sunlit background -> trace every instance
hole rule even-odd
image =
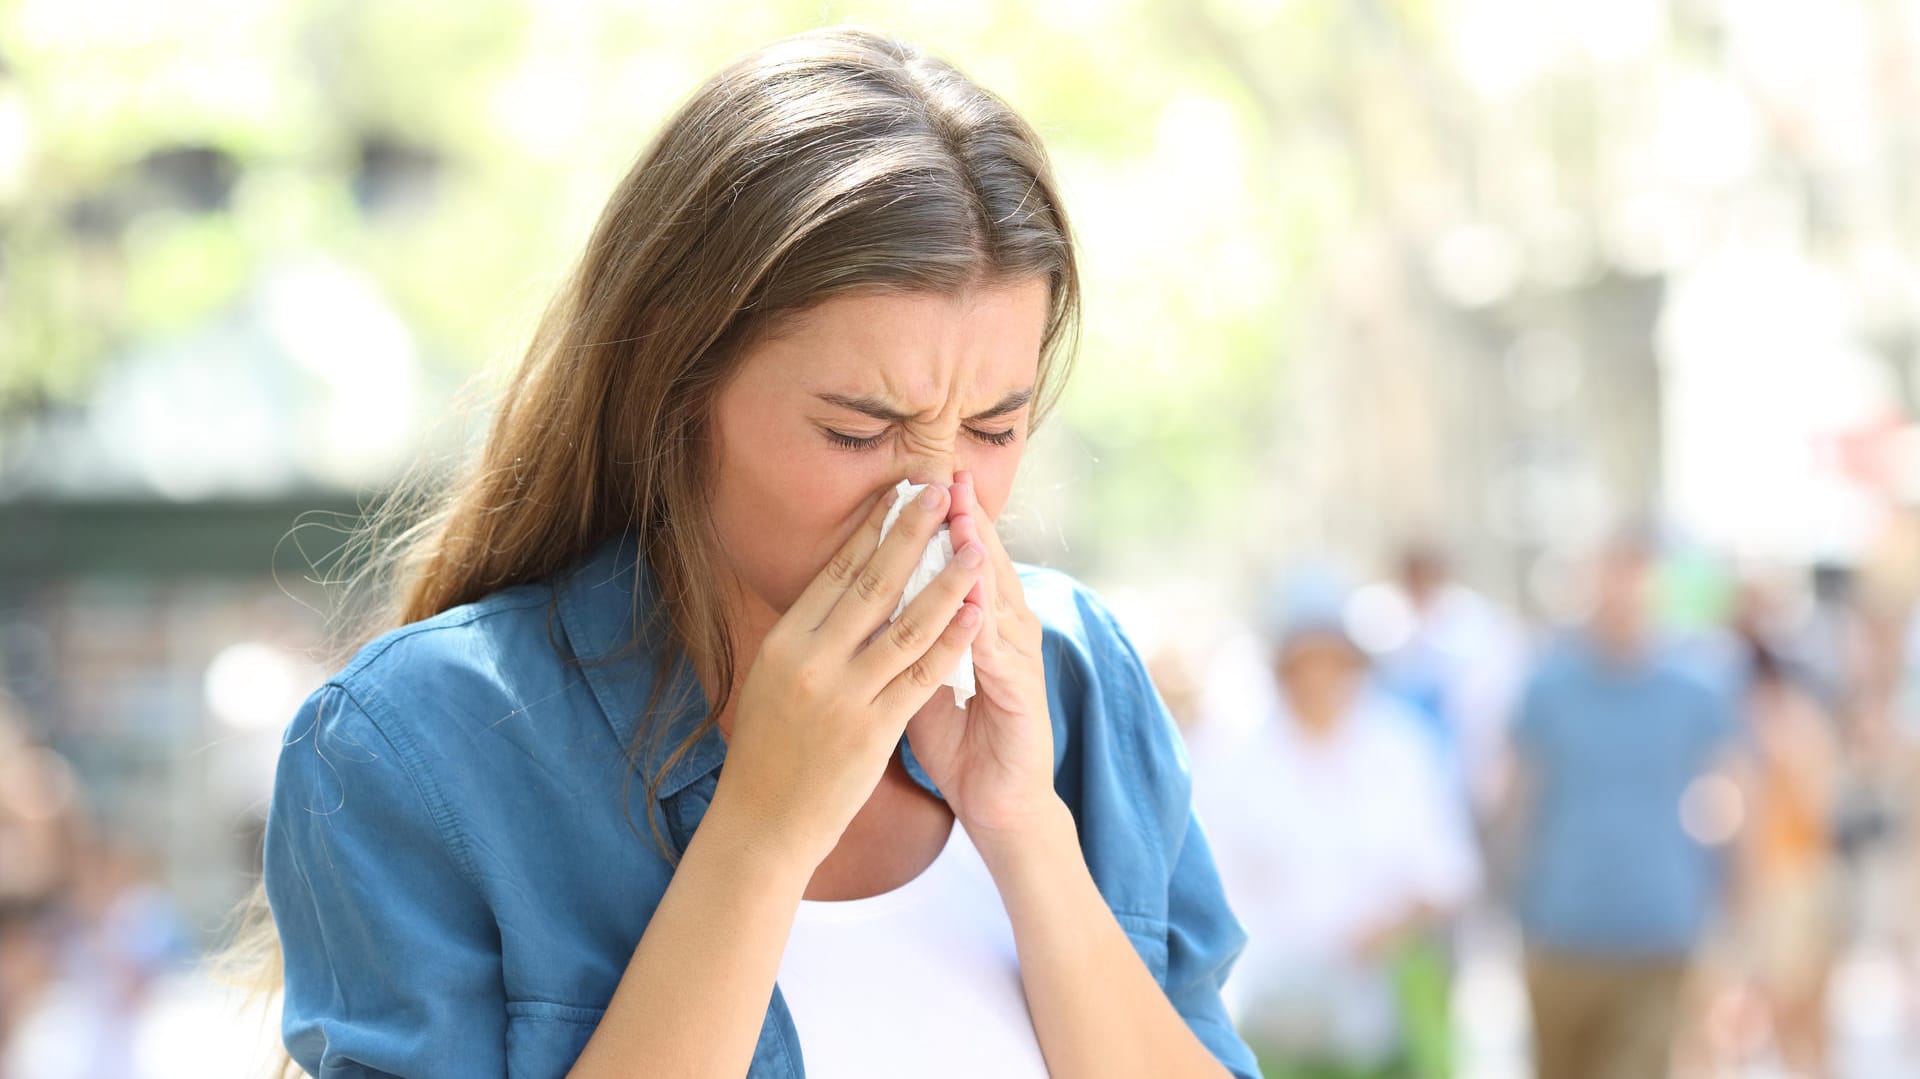
[[[1355,585],[1386,579],[1409,544],[1432,546],[1533,645],[1586,608],[1583,558],[1623,523],[1654,524],[1661,541],[1656,607],[1668,629],[1707,646],[1725,637],[1743,580],[1767,583],[1771,624],[1819,672],[1841,760],[1834,860],[1849,892],[1828,996],[1834,1075],[1920,1075],[1920,918],[1910,882],[1920,837],[1920,278],[1920,5],[1896,0],[1211,0],[701,4],[697,3],[14,0],[0,16],[0,1076],[247,1076],[266,1032],[193,968],[252,881],[280,729],[326,673],[327,558],[345,525],[411,468],[444,469],[477,437],[487,392],[518,351],[613,183],[680,99],[732,55],[798,28],[853,21],[893,30],[949,57],[1032,119],[1049,143],[1083,250],[1088,319],[1075,380],[1035,446],[1009,524],[1022,557],[1073,571],[1115,602],[1184,722],[1261,615],[1275,582],[1309,563]],[[1493,868],[1458,943],[1449,1016],[1457,1075],[1527,1075],[1530,1041],[1518,946]],[[1687,1020],[1694,1074],[1789,1075],[1744,1007],[1735,938]],[[1379,586],[1346,604],[1361,644],[1384,656],[1406,632]],[[1743,808],[1706,792],[1702,842],[1736,845]]]

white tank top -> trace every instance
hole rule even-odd
[[[938,1079],[989,1076],[1019,1079],[1048,1075],[1025,1002],[1011,925],[989,871],[957,819],[935,862],[901,887],[872,897],[842,901],[801,901],[783,957],[777,983],[793,1015],[808,1079],[876,1079],[906,1075]]]

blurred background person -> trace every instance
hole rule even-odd
[[[1896,719],[1903,738],[1909,745],[1920,745],[1920,604],[1914,604],[1908,616],[1901,665],[1901,687]]]
[[[1900,738],[1901,780],[1905,798],[1904,818],[1907,823],[1906,848],[1904,853],[1905,877],[1900,892],[1909,902],[1905,923],[1907,934],[1901,945],[1911,984],[1920,985],[1920,911],[1914,911],[1913,897],[1920,892],[1920,601],[1911,602],[1902,663],[1901,688],[1895,715]],[[1920,1042],[1920,990],[1910,994],[1903,1027],[1909,1031],[1914,1042]]]
[[[1805,680],[1827,714],[1851,737],[1857,738],[1870,705],[1867,692],[1872,680],[1873,629],[1870,618],[1860,607],[1858,573],[1854,566],[1825,560],[1810,567],[1811,601],[1785,646],[1804,671]]]
[[[1650,614],[1653,550],[1649,537],[1625,533],[1608,543],[1595,560],[1591,616],[1550,646],[1532,672],[1512,733],[1516,770],[1514,810],[1520,835],[1518,913],[1525,942],[1526,986],[1532,1014],[1535,1074],[1541,1079],[1669,1075],[1695,952],[1723,900],[1720,860],[1687,818],[1686,803],[1715,769],[1725,767],[1735,730],[1729,701],[1655,633]]]
[[[1841,909],[1834,829],[1840,755],[1831,717],[1785,661],[1763,615],[1767,603],[1758,589],[1748,588],[1734,623],[1746,654],[1738,701],[1749,751],[1736,767],[1743,819],[1735,852],[1731,907],[1735,961],[1757,998],[1761,1030],[1776,1059],[1794,1076],[1823,1077],[1830,1074],[1827,1029],[1828,988],[1840,945]]]
[[[156,982],[183,969],[193,956],[190,937],[169,894],[155,883],[147,856],[123,842],[105,837],[88,820],[71,765],[58,753],[31,740],[0,698],[0,1079],[141,1079],[153,1073],[136,1055],[136,1037]]]
[[[73,849],[73,873],[51,907],[41,936],[50,943],[49,968],[0,1061],[9,1075],[39,1079],[153,1079],[157,1064],[141,1053],[146,1024],[159,987],[193,960],[192,941],[171,897],[153,882],[147,856],[117,840],[88,836]]]
[[[1424,1079],[1451,1074],[1446,985],[1439,940],[1448,920],[1478,887],[1479,866],[1463,809],[1420,719],[1373,683],[1367,659],[1346,628],[1344,590],[1333,576],[1314,570],[1287,581],[1266,620],[1267,651],[1261,675],[1211,698],[1193,740],[1195,797],[1233,906],[1251,939],[1227,988],[1228,1004],[1270,1078],[1379,1076]]]
[[[1352,602],[1356,634],[1374,658],[1380,685],[1411,708],[1424,721],[1461,797],[1478,810],[1491,806],[1501,787],[1505,728],[1525,672],[1528,644],[1521,624],[1508,610],[1452,576],[1447,556],[1437,544],[1416,541],[1402,548],[1394,576],[1361,589]]]
[[[61,923],[62,901],[71,881],[78,852],[77,785],[67,761],[32,740],[0,694],[0,1077],[10,1073],[5,1052],[57,979],[59,962],[56,933]]]

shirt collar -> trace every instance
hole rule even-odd
[[[629,531],[608,539],[559,579],[557,599],[561,622],[584,677],[620,746],[633,746],[658,675],[658,657],[671,638],[657,617],[658,585],[639,554],[637,538]],[[671,753],[707,716],[710,710],[691,664],[683,653],[676,656],[661,703],[668,717],[664,735],[642,747],[641,774],[652,776]],[[721,767],[727,746],[717,727],[709,727],[663,775],[656,796],[663,801]],[[913,754],[903,734],[900,748],[906,771],[920,786],[939,797],[940,793]]]
[[[563,576],[558,585],[558,603],[562,625],[585,679],[619,745],[633,746],[657,679],[659,654],[670,638],[653,616],[657,606],[657,584],[640,558],[636,538],[627,531],[609,539]],[[667,730],[643,747],[639,766],[644,776],[654,775],[669,754],[706,718],[709,708],[690,663],[683,654],[676,658],[660,701],[667,714]],[[662,801],[720,766],[725,754],[725,742],[717,728],[709,728],[663,776],[657,794]]]

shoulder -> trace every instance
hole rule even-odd
[[[1096,622],[1112,619],[1105,604],[1092,589],[1070,574],[1055,568],[1024,563],[1015,563],[1023,593],[1029,606],[1050,630],[1070,632],[1084,625],[1090,617]]]
[[[1164,797],[1167,811],[1184,813],[1190,790],[1190,768],[1185,743],[1155,688],[1145,662],[1104,600],[1089,586],[1058,570],[1022,565],[1018,567],[1028,606],[1042,622],[1045,666],[1056,737],[1057,770],[1076,774],[1084,792],[1110,785],[1144,799],[1149,793]]]
[[[507,588],[431,617],[386,631],[364,644],[314,696],[354,707],[334,710],[342,722],[371,724],[414,769],[439,774],[446,785],[463,786],[504,766],[502,749],[515,746],[542,759],[582,745],[571,727],[588,713],[577,707],[587,694],[555,610],[553,588],[545,582]]]
[[[1184,745],[1149,675],[1146,662],[1106,602],[1094,590],[1064,571],[1018,564],[1025,601],[1042,624],[1046,676],[1056,713],[1057,734],[1068,739],[1115,738],[1134,743],[1133,752],[1149,758],[1149,766],[1174,765],[1183,775],[1187,769]]]
[[[543,582],[507,588],[425,619],[386,631],[361,646],[341,670],[328,680],[379,719],[390,713],[410,717],[425,714],[463,715],[482,721],[492,721],[533,699],[549,699],[567,685],[569,648],[557,615],[552,585]]]
[[[542,663],[541,654],[527,646],[537,637],[549,652],[546,614],[552,591],[543,585],[528,585],[502,590],[429,618],[387,630],[360,646],[341,668],[312,693],[288,733],[288,746],[300,735],[303,721],[324,732],[329,729],[358,734],[348,728],[372,726],[382,740],[395,743],[403,752],[416,741],[409,729],[424,714],[463,714],[475,705],[504,697]],[[559,667],[557,652],[550,666]]]
[[[1739,741],[1743,726],[1738,717],[1741,691],[1734,680],[1703,666],[1695,656],[1671,652],[1661,660],[1659,671],[1663,692],[1677,718],[1697,745],[1704,747]]]
[[[551,588],[543,583],[507,588],[425,619],[387,630],[363,644],[329,681],[353,693],[381,693],[414,679],[476,672],[533,658],[511,649],[535,635],[550,642],[553,634],[549,616],[553,598]]]
[[[1539,644],[1533,652],[1524,686],[1526,698],[1537,704],[1570,697],[1580,697],[1591,691],[1594,661],[1587,644],[1576,630],[1561,630]]]
[[[1055,787],[1074,813],[1088,866],[1112,908],[1165,925],[1169,881],[1190,829],[1192,785],[1189,759],[1180,733],[1160,699],[1140,655],[1105,602],[1094,590],[1062,571],[1017,565],[1027,604],[1042,623],[1044,656],[1055,745]]]
[[[1092,589],[1069,574],[1053,568],[1016,564],[1026,602],[1041,622],[1047,650],[1096,672],[1121,673],[1114,668],[1140,667],[1144,671],[1143,662],[1106,602]]]
[[[1578,630],[1563,628],[1552,632],[1541,644],[1536,652],[1533,673],[1535,682],[1551,683],[1568,681],[1580,675],[1590,667],[1590,657],[1587,644]]]
[[[1713,710],[1718,708],[1732,696],[1736,680],[1728,672],[1724,663],[1717,666],[1713,656],[1698,646],[1678,638],[1663,638],[1657,646],[1657,658],[1653,665],[1653,673],[1664,691],[1693,705]]]

